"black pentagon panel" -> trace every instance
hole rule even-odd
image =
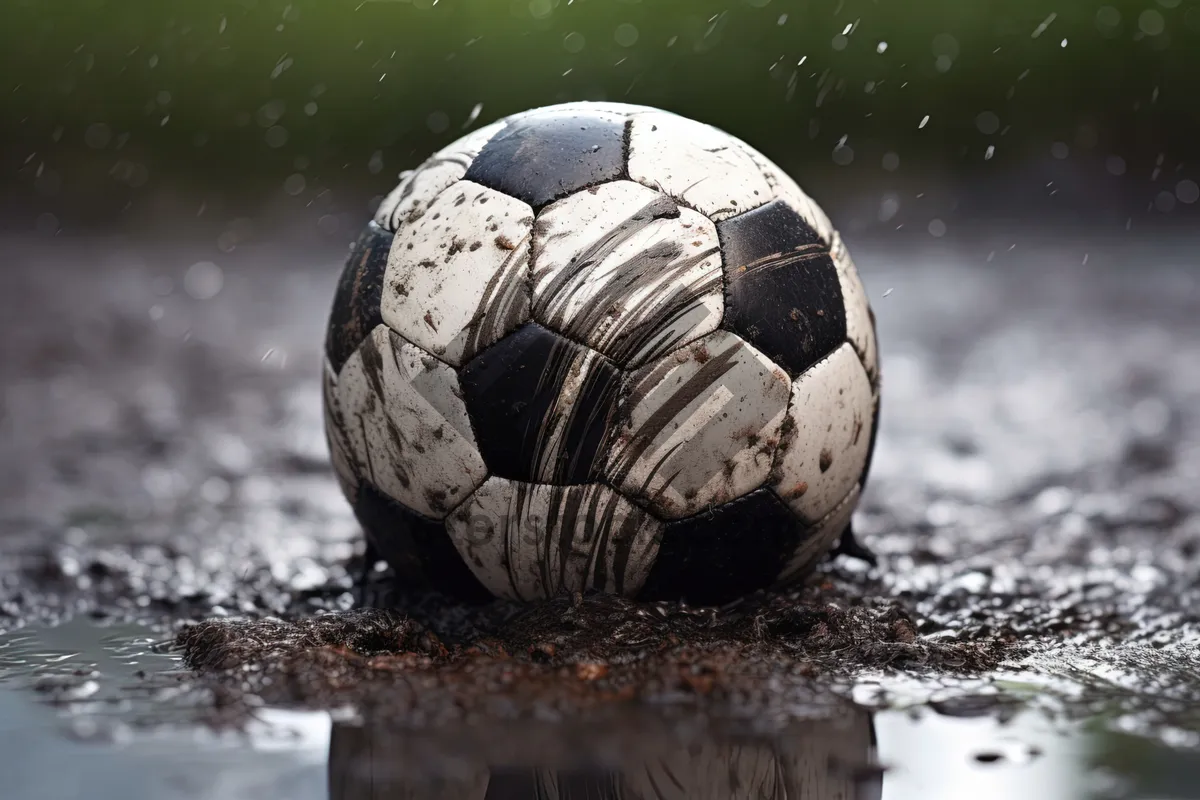
[[[761,488],[735,500],[714,507],[691,517],[667,523],[657,557],[638,598],[649,600],[683,600],[695,604],[720,604],[771,585],[806,533],[801,522],[768,488]]]
[[[335,372],[339,372],[346,361],[376,327],[382,323],[380,307],[384,276],[394,235],[371,221],[352,247],[338,285],[327,331],[326,351]]]
[[[427,518],[385,495],[364,480],[360,486],[355,513],[370,543],[395,571],[400,585],[396,588],[435,589],[468,602],[487,602],[493,596],[482,586],[458,553],[442,522]]]
[[[620,177],[626,170],[626,120],[610,115],[587,111],[549,111],[524,115],[512,121],[489,141],[474,159],[464,178],[522,200],[537,209],[578,190]]]
[[[726,281],[725,327],[738,334],[785,369],[795,378],[847,340],[845,308],[838,275],[827,246],[801,216],[780,200],[717,223],[725,267]]]
[[[460,371],[460,381],[477,444],[491,475],[527,482],[561,485],[585,483],[597,480],[618,394],[621,372],[601,354],[531,322],[478,354]]]

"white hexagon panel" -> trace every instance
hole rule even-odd
[[[753,209],[773,199],[772,189],[762,171],[735,138],[713,127],[669,113],[656,112],[636,115],[631,119],[628,171],[633,180],[659,190],[716,221]]]
[[[716,228],[706,216],[680,206],[668,196],[631,181],[615,181],[572,194],[548,207],[538,216],[533,239],[533,319],[573,340],[584,342],[624,366],[635,366],[669,352],[718,328],[724,312],[722,263]]]
[[[860,480],[866,462],[871,436],[873,400],[871,383],[854,348],[845,342],[830,355],[810,368],[794,382],[788,412],[788,423],[778,449],[771,487],[800,516],[811,523],[819,520],[832,510]]]
[[[345,364],[337,381],[336,396],[352,471],[395,500],[431,519],[443,518],[486,478],[486,468],[474,440],[455,370],[380,325]]]
[[[866,292],[853,261],[840,235],[835,231],[831,248],[831,256],[837,270],[845,307],[847,336],[860,357],[873,385],[879,380],[879,365],[875,325]]]
[[[447,519],[447,530],[457,550],[479,581],[496,596],[522,600],[532,600],[592,589],[629,596],[635,595],[644,583],[657,553],[662,523],[609,488],[599,484],[554,485],[525,483],[492,476]]]
[[[761,486],[768,477],[786,413],[791,386],[786,372],[735,334],[720,330],[632,373],[618,409],[614,437],[605,472],[610,482],[626,495],[642,499],[663,519],[679,519],[737,498]]]
[[[506,121],[500,121],[467,134],[436,153],[415,169],[402,173],[400,182],[394,190],[386,196],[376,212],[375,221],[386,230],[397,231],[404,225],[415,221],[421,217],[437,195],[454,184],[464,176],[472,161],[486,143],[505,126]]]
[[[526,203],[469,181],[461,181],[435,198],[421,218],[397,232],[388,258],[381,301],[382,320],[406,339],[455,366],[460,366],[480,350],[503,337],[529,319],[528,267],[533,211]]]

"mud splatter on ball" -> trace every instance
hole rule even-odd
[[[339,482],[375,548],[405,580],[471,598],[498,596],[529,600],[596,589],[632,597],[712,603],[801,578],[850,531],[850,519],[867,473],[878,421],[879,373],[873,318],[853,262],[823,211],[783,171],[742,141],[707,125],[655,109],[610,103],[573,103],[520,113],[468,134],[403,176],[350,254],[331,315],[325,374],[326,429]]]

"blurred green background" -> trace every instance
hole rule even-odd
[[[1084,222],[1126,223],[1131,216],[1171,219],[1200,207],[1192,193],[1199,177],[1200,3],[1188,0],[467,0],[5,0],[0,7],[2,163],[6,225],[42,228],[117,225],[179,213],[237,216],[265,206],[359,215],[397,174],[470,128],[523,108],[571,99],[607,99],[658,105],[717,125],[750,141],[791,172],[823,203],[861,206],[862,225],[900,224],[887,199],[938,195],[930,214],[1043,218],[1047,212]]]

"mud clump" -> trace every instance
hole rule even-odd
[[[435,637],[414,621],[391,611],[356,611],[315,617],[291,623],[276,619],[207,621],[186,627],[176,637],[176,645],[185,654],[188,665],[197,670],[231,670],[250,664],[273,660],[307,650],[332,647],[366,657],[407,652],[444,653],[445,649]]]
[[[181,629],[174,642],[185,663],[222,701],[212,705],[221,722],[234,723],[258,703],[317,708],[349,706],[402,713],[416,725],[466,718],[579,714],[635,702],[671,706],[701,704],[712,715],[786,714],[786,708],[829,692],[830,687],[865,670],[906,670],[974,674],[994,669],[1012,648],[997,642],[931,642],[917,638],[913,621],[897,604],[884,602],[844,606],[829,585],[786,594],[759,594],[722,609],[694,608],[672,603],[639,604],[609,595],[573,596],[522,608],[500,601],[479,609],[465,609],[433,597],[420,598],[397,609],[338,612],[298,619],[210,620]]]

